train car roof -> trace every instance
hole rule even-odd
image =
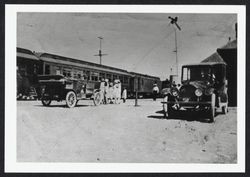
[[[148,75],[134,72],[130,72],[133,76],[137,75],[151,78],[156,79],[161,79],[159,77],[153,76]]]
[[[28,59],[32,60],[39,61],[39,58],[31,51],[27,49],[17,47],[17,57],[22,58]]]
[[[207,66],[222,65],[226,65],[226,63],[224,62],[206,62],[202,63],[192,64],[183,65],[182,67],[197,66]]]
[[[129,75],[129,76],[131,75],[128,71],[121,69],[109,66],[103,65],[98,64],[81,60],[77,59],[70,58],[57,55],[46,53],[36,53],[41,60],[44,61],[50,62],[57,63],[74,66],[78,67],[82,67],[99,70],[102,71],[110,72],[114,72],[118,74]]]

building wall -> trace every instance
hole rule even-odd
[[[218,49],[217,51],[226,63],[227,65],[227,70],[228,88],[228,92],[229,106],[237,106],[237,48],[232,48],[230,49]]]

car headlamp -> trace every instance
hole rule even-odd
[[[178,96],[178,92],[175,90],[173,90],[172,93],[173,96]]]
[[[196,89],[195,91],[195,95],[198,97],[202,96],[203,93],[202,92],[200,89]]]
[[[214,89],[212,88],[208,88],[207,90],[206,88],[205,94],[207,95],[211,95],[214,91]]]

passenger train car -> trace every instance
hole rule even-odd
[[[41,69],[41,65],[40,67],[41,62],[38,57],[35,56],[34,53],[29,50],[21,48],[17,48],[17,65],[16,69],[17,79],[17,98],[23,99],[27,99],[28,96],[35,97],[37,96],[36,90],[37,90],[39,86],[38,87],[37,74],[42,73],[40,69]]]
[[[27,72],[29,71],[29,77],[24,76],[20,79],[20,83],[22,83],[26,77],[29,81],[27,88],[35,88],[39,98],[39,90],[37,86],[37,81],[36,79],[38,75],[55,75],[60,74],[65,76],[74,78],[78,79],[83,78],[89,82],[94,83],[97,88],[99,85],[101,78],[109,79],[109,81],[113,81],[118,78],[122,84],[122,89],[126,88],[128,93],[128,97],[134,97],[137,90],[139,97],[150,97],[152,94],[153,83],[157,83],[160,89],[161,87],[161,82],[159,77],[156,77],[133,72],[129,72],[125,70],[113,67],[98,64],[76,59],[66,57],[47,53],[35,53],[30,51],[26,49],[17,48],[17,67]],[[20,53],[28,53],[33,60],[20,57]],[[26,92],[21,94],[27,94],[27,90]],[[20,84],[19,88],[23,87]],[[17,89],[20,91],[23,89]]]

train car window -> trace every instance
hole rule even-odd
[[[50,74],[50,65],[47,65],[46,63],[45,68],[45,74]]]
[[[53,72],[57,75],[61,74],[61,70],[60,67],[56,66],[53,66]]]
[[[117,75],[113,75],[113,80],[118,79],[118,76]]]
[[[124,84],[128,84],[128,77],[126,76],[124,76]]]
[[[112,77],[111,79],[111,74],[106,74],[107,79],[110,81],[111,81]]]
[[[63,68],[63,75],[67,77],[72,77],[72,73],[71,69],[67,68]]]
[[[122,84],[123,82],[123,76],[119,76],[119,80],[120,80]]]
[[[93,81],[98,81],[98,77],[93,75],[91,77],[92,82]]]
[[[73,72],[73,76],[76,80],[77,79],[81,78],[82,72],[83,71],[77,70],[74,69]]]
[[[43,67],[39,65],[38,68],[38,73],[39,75],[43,74]]]
[[[81,77],[82,80],[85,80],[87,77],[84,73]]]
[[[144,80],[145,79],[141,78],[141,84],[144,85]]]
[[[24,66],[20,66],[19,71],[21,76],[26,76],[27,75],[26,72],[26,67]]]
[[[90,80],[90,71],[86,71],[87,80]]]
[[[99,77],[100,75],[100,79],[103,79],[101,78],[105,79],[105,73],[100,73]]]
[[[72,77],[72,76],[71,72],[68,72],[67,75],[67,77]]]
[[[99,73],[95,72],[91,72],[91,80],[94,81],[98,81]]]

